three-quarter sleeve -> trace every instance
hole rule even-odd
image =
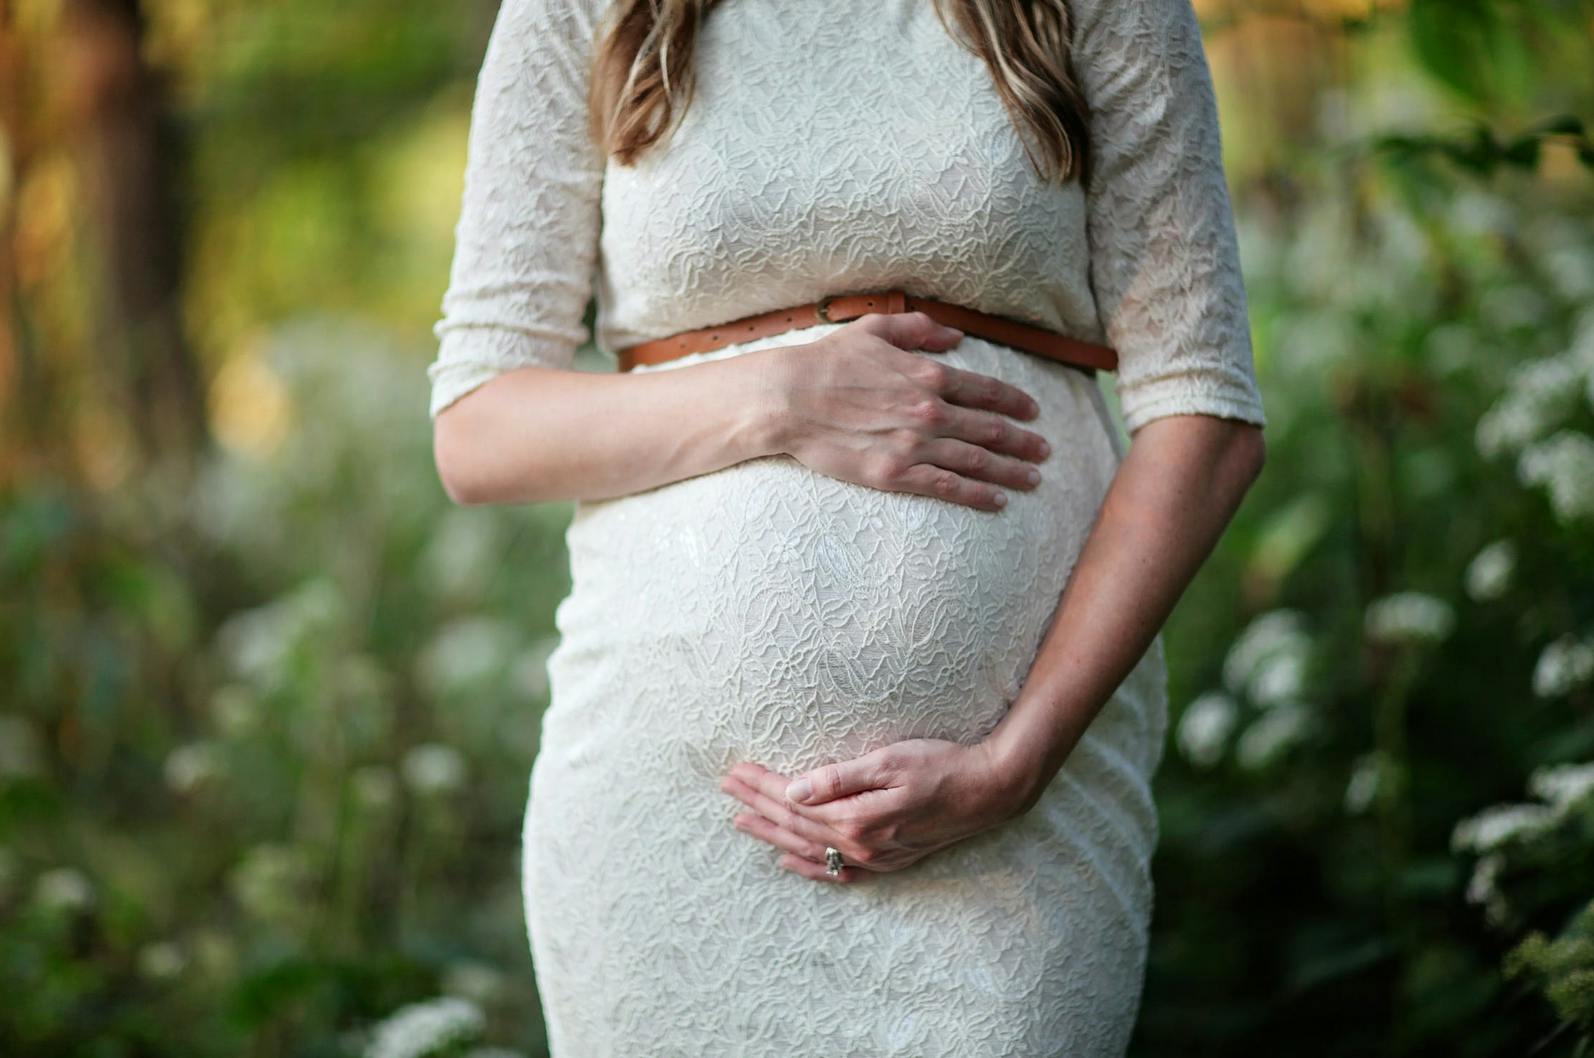
[[[1256,376],[1233,216],[1223,166],[1216,98],[1192,0],[1075,0],[1074,65],[1090,114],[1092,171],[1086,194],[1091,284],[1106,341],[1120,352],[1116,388],[1124,428],[1131,434],[1159,416],[1200,413],[1266,425]]]
[[[583,320],[592,292],[600,222],[600,196],[605,159],[587,129],[587,90],[600,0],[503,0],[489,38],[474,97],[461,210],[449,283],[435,330],[440,346],[427,372],[431,385],[431,417],[503,372],[529,365],[568,366],[589,334]]]

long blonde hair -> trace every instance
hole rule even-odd
[[[937,16],[951,33],[943,4],[951,4],[959,33],[951,35],[986,63],[1000,96],[1019,130],[1027,129],[1041,148],[1041,159],[1026,138],[1024,151],[1042,178],[1089,180],[1088,110],[1073,73],[1070,57],[1071,16],[1066,0],[933,0]],[[632,165],[641,152],[667,135],[692,98],[694,79],[692,57],[700,25],[721,0],[617,0],[609,12],[608,30],[596,46],[590,88],[589,115],[593,140],[622,165]]]

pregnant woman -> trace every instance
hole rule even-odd
[[[1157,826],[1149,788],[1166,732],[1166,676],[1159,629],[1263,465],[1263,425],[1210,74],[1189,0],[505,0],[478,81],[456,255],[430,372],[437,467],[450,496],[462,504],[577,500],[567,537],[573,588],[557,609],[549,704],[530,781],[521,860],[529,940],[554,1058],[1107,1057],[1125,1052],[1142,994]],[[596,345],[621,371],[572,370],[594,296]],[[1113,371],[1127,445],[1105,405],[1096,371]]]

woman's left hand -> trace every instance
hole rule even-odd
[[[999,759],[989,741],[970,745],[934,739],[911,739],[888,745],[854,759],[826,765],[792,778],[745,761],[730,770],[720,787],[753,809],[735,816],[735,826],[785,852],[780,866],[819,881],[860,881],[867,872],[897,871],[944,847],[998,825],[1022,813],[1029,806],[1022,777]],[[846,865],[838,877],[825,874],[826,845],[839,849]]]

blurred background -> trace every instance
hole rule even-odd
[[[455,508],[441,491],[431,460],[424,373],[452,249],[474,77],[495,10],[493,0],[0,0],[0,1055],[460,1055],[495,1058],[545,1053],[518,891],[519,826],[545,693],[553,608],[568,586],[561,535],[571,507]],[[1167,628],[1173,722],[1157,789],[1162,816],[1154,942],[1134,1054],[1588,1055],[1594,1047],[1594,39],[1594,0],[1198,0],[1221,104],[1269,430],[1268,468]]]

